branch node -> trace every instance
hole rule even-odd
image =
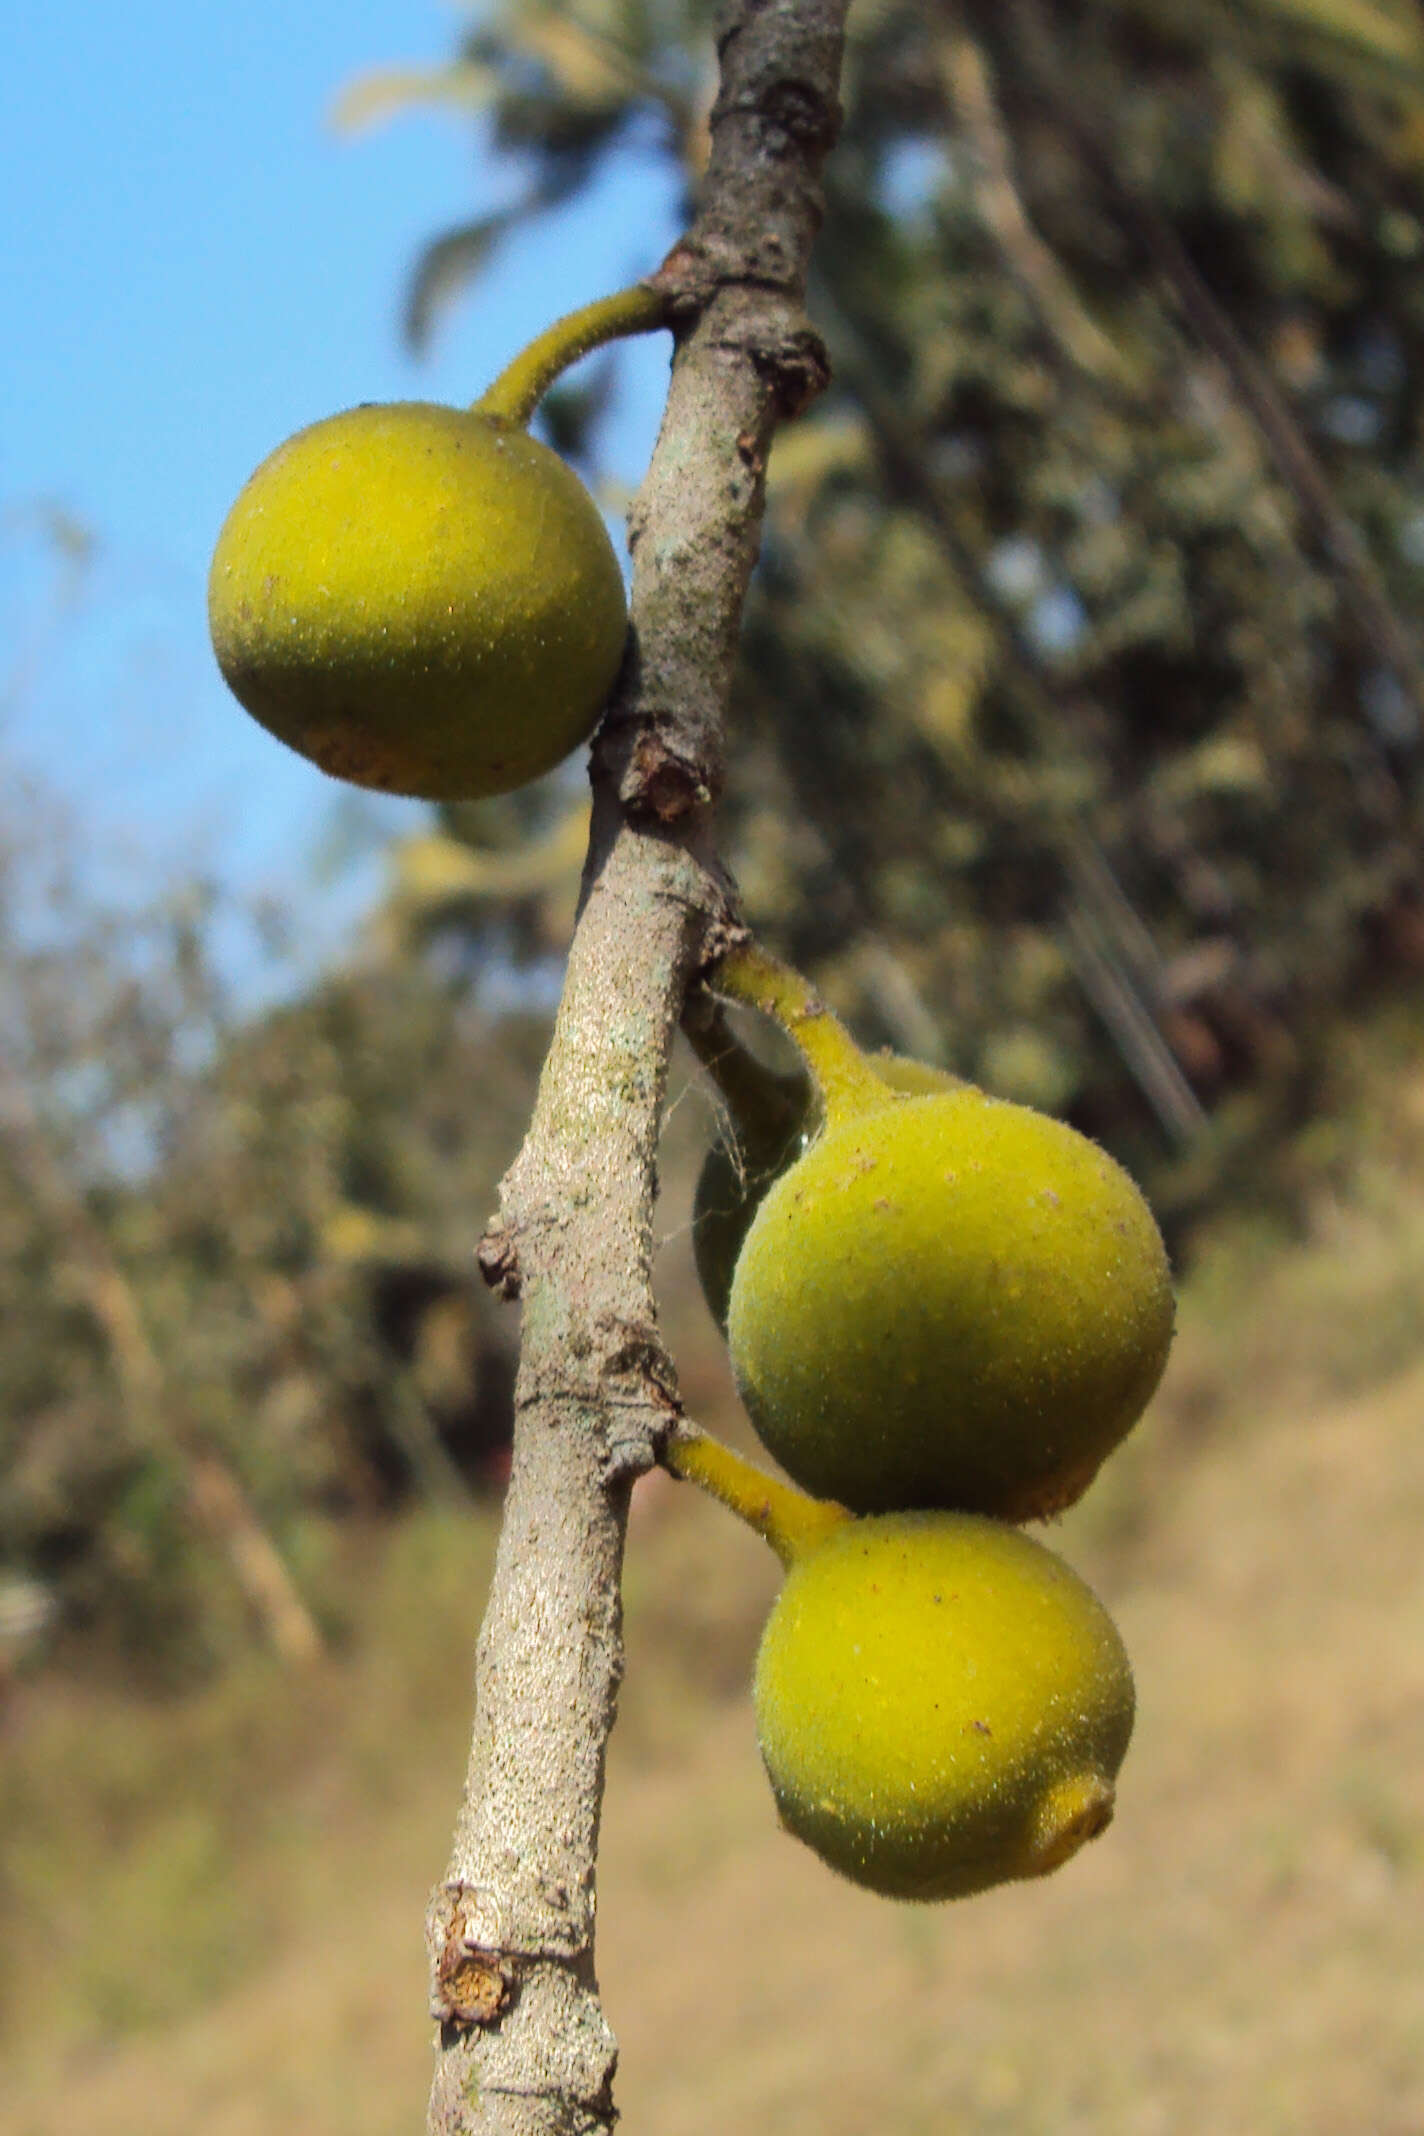
[[[609,1489],[633,1482],[657,1465],[657,1455],[654,1442],[645,1430],[637,1429],[609,1437],[606,1444],[600,1469],[600,1481]]]
[[[606,1370],[609,1377],[634,1379],[640,1393],[646,1391],[652,1398],[677,1405],[675,1380],[659,1330],[652,1322],[623,1319],[611,1314],[602,1314],[596,1323],[600,1335],[607,1341]]]
[[[750,353],[757,372],[770,387],[779,416],[786,421],[799,414],[830,385],[832,373],[826,349],[820,335],[807,327],[792,331],[778,341],[753,348]]]
[[[476,1249],[476,1259],[483,1279],[497,1297],[507,1302],[520,1298],[522,1279],[516,1242],[503,1217],[496,1214],[490,1221]]]
[[[619,797],[625,808],[636,814],[651,815],[664,825],[681,821],[697,809],[709,806],[713,797],[697,766],[666,743],[654,728],[640,733],[620,782]]]
[[[493,1893],[456,1879],[443,1885],[433,1894],[427,1920],[432,1959],[431,2015],[445,2031],[461,2032],[493,2023],[509,2002],[515,1970],[497,1943],[498,1902]]]
[[[673,245],[655,273],[647,279],[648,285],[662,293],[666,301],[668,322],[677,337],[684,337],[697,322],[718,287],[716,265],[705,245],[691,235],[684,235]]]
[[[833,146],[842,124],[842,109],[837,99],[803,77],[783,75],[767,79],[752,78],[745,87],[720,94],[712,115],[713,127],[735,115],[750,121],[760,129],[764,151],[777,159],[792,155],[816,165]]]
[[[710,921],[704,933],[697,977],[701,984],[701,992],[689,992],[689,1003],[699,1000],[706,1005],[698,1011],[702,1019],[710,1019],[716,1012],[708,982],[715,968],[733,951],[750,944],[753,938],[749,929],[737,920],[719,916]]]

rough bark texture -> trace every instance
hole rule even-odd
[[[820,211],[819,169],[838,127],[837,88],[846,0],[743,0],[727,9],[719,45],[721,79],[699,219],[656,278],[672,298],[680,337],[660,440],[629,526],[635,564],[630,662],[595,752],[593,828],[583,906],[529,1136],[501,1189],[501,1212],[480,1250],[487,1278],[524,1305],[513,1471],[476,1667],[476,1715],[467,1780],[447,1876],[432,1898],[429,1925],[439,2050],[428,2128],[442,2136],[527,2136],[611,2129],[616,2046],[600,2007],[594,1970],[595,1865],[604,1765],[622,1661],[619,1586],[628,1490],[676,1416],[675,1378],[658,1333],[650,1276],[657,1143],[670,1049],[689,979],[728,913],[724,885],[710,852],[709,819],[721,783],[723,726],[744,595],[758,545],[766,454],[775,425],[825,384],[824,354],[804,315],[805,272]]]

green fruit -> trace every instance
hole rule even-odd
[[[733,1106],[734,1145],[720,1136],[706,1155],[697,1183],[693,1209],[693,1256],[706,1301],[718,1325],[725,1328],[733,1274],[746,1234],[767,1190],[804,1149],[817,1106],[807,1080],[777,1077],[771,1103],[762,1102],[756,1110]],[[961,1080],[945,1069],[904,1056],[886,1053],[867,1057],[867,1063],[891,1089],[904,1094],[922,1094],[962,1087]]]
[[[1114,1623],[1086,1585],[1052,1552],[997,1522],[966,1515],[911,1513],[845,1522],[793,1560],[758,1651],[754,1695],[761,1750],[784,1823],[837,1871],[885,1896],[943,1900],[1054,1869],[1110,1822],[1116,1776],[1130,1737],[1135,1699],[1129,1664]]]
[[[222,672],[240,701],[272,733],[333,775],[363,786],[437,799],[482,797],[510,790],[550,770],[591,733],[618,671],[626,633],[625,597],[617,559],[593,501],[572,470],[516,423],[486,412],[408,402],[359,407],[302,429],[261,464],[236,501],[219,537],[208,586],[211,635]]]
[[[727,1333],[737,1384],[763,1442],[800,1485],[861,1512],[941,1505],[1016,1519],[1046,1515],[1073,1501],[1144,1408],[1162,1374],[1172,1333],[1173,1305],[1165,1250],[1148,1207],[1128,1175],[1095,1144],[1048,1116],[970,1090],[872,1104],[834,1119],[767,1193],[746,1235],[731,1287]]]

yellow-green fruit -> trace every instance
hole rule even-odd
[[[1017,1519],[1049,1514],[1074,1500],[1145,1407],[1164,1368],[1174,1319],[1166,1252],[1149,1209],[1130,1177],[1099,1147],[1052,1117],[969,1090],[890,1102],[830,1125],[768,1192],[747,1234],[734,1276],[726,1331],[739,1388],[762,1440],[799,1484],[861,1512],[942,1505]]]
[[[1129,1663],[1113,1621],[1086,1585],[1052,1552],[1000,1523],[964,1514],[909,1513],[846,1522],[794,1561],[765,1629],[757,1661],[754,1697],[762,1753],[785,1825],[843,1875],[888,1896],[932,1901],[1053,1870],[1110,1822],[1116,1775],[1130,1738],[1135,1700]]]
[[[779,1078],[778,1107],[757,1118],[735,1118],[736,1149],[720,1136],[706,1155],[696,1187],[693,1211],[694,1258],[704,1295],[717,1324],[725,1329],[733,1273],[745,1236],[767,1190],[803,1150],[813,1107],[809,1085],[803,1089],[798,1107],[784,1093],[796,1091],[790,1078]],[[906,1094],[922,1094],[962,1087],[961,1079],[939,1066],[886,1052],[866,1057],[868,1064],[891,1089]]]
[[[209,581],[209,626],[222,673],[241,702],[272,733],[330,773],[359,785],[430,798],[475,798],[510,790],[548,771],[590,734],[616,677],[626,633],[625,595],[616,556],[593,501],[575,474],[551,451],[506,419],[434,404],[411,402],[358,407],[299,431],[258,467],[232,508],[217,544]]]

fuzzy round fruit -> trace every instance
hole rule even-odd
[[[898,1100],[830,1125],[768,1192],[747,1234],[733,1279],[727,1333],[737,1384],[763,1442],[800,1485],[862,1513],[939,1505],[1018,1519],[1046,1515],[1072,1502],[1143,1410],[1164,1369],[1174,1318],[1166,1251],[1150,1211],[1132,1180],[1100,1147],[1053,1118],[966,1088],[956,1093]]]
[[[796,1108],[782,1092],[795,1088],[783,1077],[780,1106],[764,1120],[735,1119],[735,1148],[721,1135],[706,1154],[696,1186],[692,1219],[694,1257],[705,1300],[719,1326],[725,1328],[733,1275],[746,1233],[768,1189],[804,1149],[814,1105],[808,1084]],[[867,1063],[893,1091],[917,1095],[963,1087],[962,1080],[946,1069],[902,1055],[884,1053],[867,1056]]]
[[[221,670],[239,700],[268,730],[328,772],[358,785],[429,798],[475,798],[510,790],[553,768],[591,732],[616,677],[626,634],[625,594],[615,554],[593,501],[579,479],[557,456],[506,419],[434,404],[409,402],[359,407],[302,429],[261,464],[240,494],[220,534],[209,580],[209,626]]]
[[[766,1626],[757,1659],[754,1697],[761,1750],[784,1824],[841,1874],[885,1896],[945,1900],[1054,1869],[1111,1821],[1115,1778],[1130,1738],[1135,1704],[1130,1666],[1116,1627],[1093,1593],[1054,1553],[998,1522],[967,1515],[913,1513],[847,1521],[794,1561]]]

